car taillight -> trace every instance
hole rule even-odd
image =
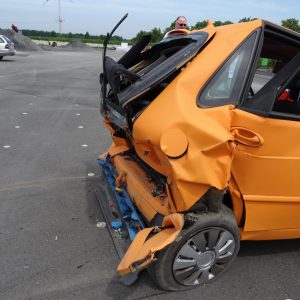
[[[9,45],[7,43],[5,46],[5,49],[9,49]]]

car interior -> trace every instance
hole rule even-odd
[[[296,41],[290,40],[285,37],[276,34],[270,31],[266,31],[260,56],[250,90],[249,97],[252,97],[268,83],[287,63],[293,59],[300,50],[300,46]],[[275,112],[281,112],[283,113],[300,115],[300,72],[294,78],[290,78],[288,82],[283,83],[282,86],[286,85],[283,91],[280,92],[275,102],[272,110]],[[281,90],[281,86],[278,86],[278,90]]]

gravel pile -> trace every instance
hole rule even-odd
[[[75,40],[74,40],[68,43],[67,45],[61,46],[61,48],[73,50],[77,49],[82,50],[93,50],[93,48],[83,43],[78,39],[77,39]]]
[[[16,50],[27,51],[39,51],[43,49],[36,44],[29,38],[25,36],[15,32],[13,30],[9,29],[0,29],[0,34],[6,36],[15,43],[14,44]]]

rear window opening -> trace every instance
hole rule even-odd
[[[177,39],[175,46],[174,43],[164,43],[158,47],[155,46],[142,56],[144,59],[128,69],[131,72],[138,75],[142,79],[146,75],[150,73],[157,68],[165,61],[170,58],[189,44],[193,41],[189,39]],[[129,112],[132,117],[133,122],[151,102],[156,98],[181,71],[181,69],[179,69],[168,76],[164,78],[150,89],[137,98],[126,106],[126,110]],[[121,87],[120,92],[130,86],[134,82],[128,81],[124,81],[124,83]],[[117,104],[118,103],[111,92],[111,100]]]
[[[117,62],[108,57],[105,58],[105,76],[108,86],[108,92],[104,97],[107,109],[115,109],[120,115],[126,116],[127,120],[133,122],[141,113],[168,85],[181,71],[182,67],[186,65],[201,49],[208,37],[207,32],[195,32],[195,33],[183,35],[175,35],[162,40],[162,41],[144,52],[147,40],[139,42]]]
[[[150,105],[153,100],[156,99],[159,94],[167,87],[169,83],[173,81],[173,80],[181,71],[182,70],[177,70],[177,71],[166,78],[159,84],[148,91],[134,101],[130,102],[126,107],[132,117],[132,122],[134,122],[148,105]]]

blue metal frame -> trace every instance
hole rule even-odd
[[[122,191],[120,192],[116,190],[116,179],[114,175],[115,171],[114,167],[110,159],[109,154],[103,159],[98,159],[98,163],[102,168],[104,173],[117,201],[119,209],[122,215],[123,220],[126,226],[131,240],[133,240],[140,229],[146,228],[143,222],[140,218],[134,205],[126,189],[126,183],[124,183],[122,187]]]

